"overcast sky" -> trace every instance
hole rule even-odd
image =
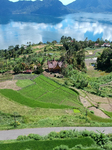
[[[59,0],[65,5],[66,5],[76,0]],[[15,2],[19,0],[9,0]],[[35,0],[33,0],[33,1],[34,1]],[[42,1],[43,0],[41,0],[41,1]]]

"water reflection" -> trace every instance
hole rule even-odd
[[[1,23],[3,18],[1,19],[0,20],[0,49],[4,49],[11,45],[21,44],[25,44],[28,42],[37,43],[41,41],[44,42],[56,40],[59,41],[62,35],[69,36],[76,39],[77,40],[85,40],[86,36],[88,39],[95,40],[98,38],[108,39],[108,40],[112,41],[112,14],[105,14],[81,13],[76,13],[74,14],[65,16],[58,18],[49,17],[45,16],[42,19],[42,16],[27,16],[25,19],[25,15],[23,18],[19,16],[18,18],[13,16],[14,17],[9,18],[9,20],[6,24],[6,20],[5,18],[5,22]]]

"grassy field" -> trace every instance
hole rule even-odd
[[[53,148],[54,148],[61,145],[66,145],[70,148],[75,147],[75,145],[81,144],[84,148],[86,146],[90,147],[93,143],[94,145],[94,141],[90,138],[77,138],[73,139],[60,140],[56,140],[40,141],[25,141],[10,143],[0,144],[0,146],[1,150],[38,150],[36,149],[41,150],[53,150]],[[89,150],[93,150],[95,149],[91,149]]]
[[[28,79],[24,80],[18,80],[16,83],[16,85],[22,88],[23,88],[32,84],[33,84],[35,83]]]
[[[10,74],[2,74],[4,75],[0,74],[0,82],[7,80],[12,80],[13,76]]]

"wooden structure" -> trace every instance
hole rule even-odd
[[[48,68],[49,72],[61,72],[62,64],[62,62],[61,61],[57,61],[53,60],[54,61],[47,61]]]

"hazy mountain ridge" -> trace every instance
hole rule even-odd
[[[71,9],[72,9],[78,12],[97,12],[95,13],[100,12],[112,12],[112,0],[105,0],[107,1],[103,0],[77,0],[67,5],[68,8]]]
[[[0,0],[0,14],[36,14],[53,15],[62,15],[71,13],[73,11],[71,11],[58,0],[49,0],[45,1],[47,0],[39,1],[41,0],[31,1],[24,1],[12,2],[8,0]]]

